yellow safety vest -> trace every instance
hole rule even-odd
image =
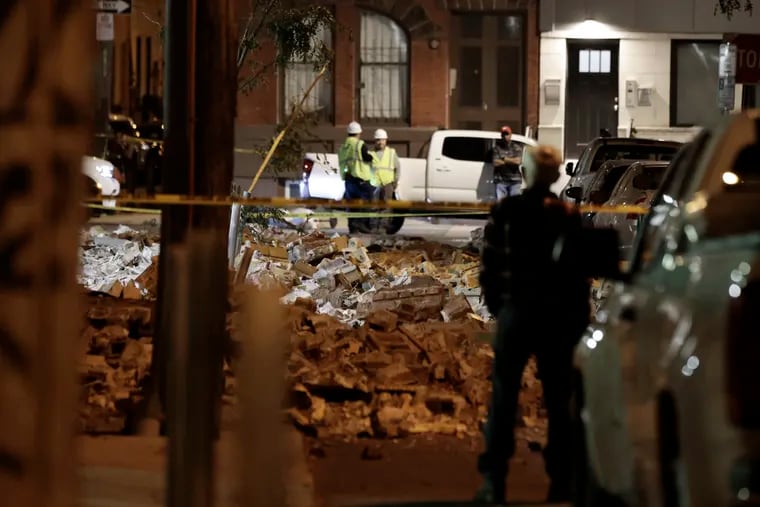
[[[344,180],[348,174],[356,178],[367,181],[372,180],[372,168],[370,164],[363,162],[361,155],[361,150],[364,143],[362,140],[356,137],[347,137],[344,143],[341,147],[338,154],[339,161],[340,177]]]
[[[385,147],[382,153],[382,157],[378,156],[379,152],[375,152],[375,158],[374,167],[376,170],[376,180],[380,184],[376,186],[383,186],[392,183],[395,179],[395,167],[394,163],[396,155],[395,149],[390,147]]]

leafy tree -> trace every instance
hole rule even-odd
[[[714,15],[721,14],[725,16],[729,20],[731,20],[734,14],[738,12],[747,12],[751,17],[753,10],[752,0],[717,0],[714,9]]]

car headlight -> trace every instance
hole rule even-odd
[[[150,149],[150,145],[146,143],[142,143],[141,145],[141,149],[145,151],[148,151]]]
[[[111,165],[100,164],[96,166],[96,171],[102,176],[108,178],[113,178],[114,167]]]

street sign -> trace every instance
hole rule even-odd
[[[731,42],[736,45],[737,49],[736,78],[736,83],[751,84],[756,84],[760,83],[760,35],[741,34],[724,35],[724,39]]]
[[[114,15],[110,13],[106,13],[98,12],[96,15],[96,41],[114,41]]]
[[[733,110],[735,101],[735,79],[737,63],[737,48],[735,44],[731,43],[724,43],[720,45],[719,54],[719,68],[718,99],[719,107],[725,112]]]
[[[97,10],[104,13],[121,14],[131,14],[132,0],[97,0],[96,5]]]

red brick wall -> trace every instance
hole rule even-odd
[[[273,70],[264,76],[265,81],[252,92],[247,94],[239,93],[237,103],[237,124],[244,125],[276,124],[278,116],[278,106],[277,79],[276,72]],[[274,48],[272,44],[266,43],[250,58],[257,58],[264,62],[272,61],[274,57]],[[250,63],[246,63],[240,76],[244,78],[251,75]]]
[[[347,124],[355,119],[357,90],[356,51],[357,45],[356,36],[359,30],[359,12],[352,3],[340,2],[335,8],[335,15],[338,25],[344,28],[337,30],[335,38],[335,46],[334,77],[333,82],[335,113],[335,124],[341,126]]]

